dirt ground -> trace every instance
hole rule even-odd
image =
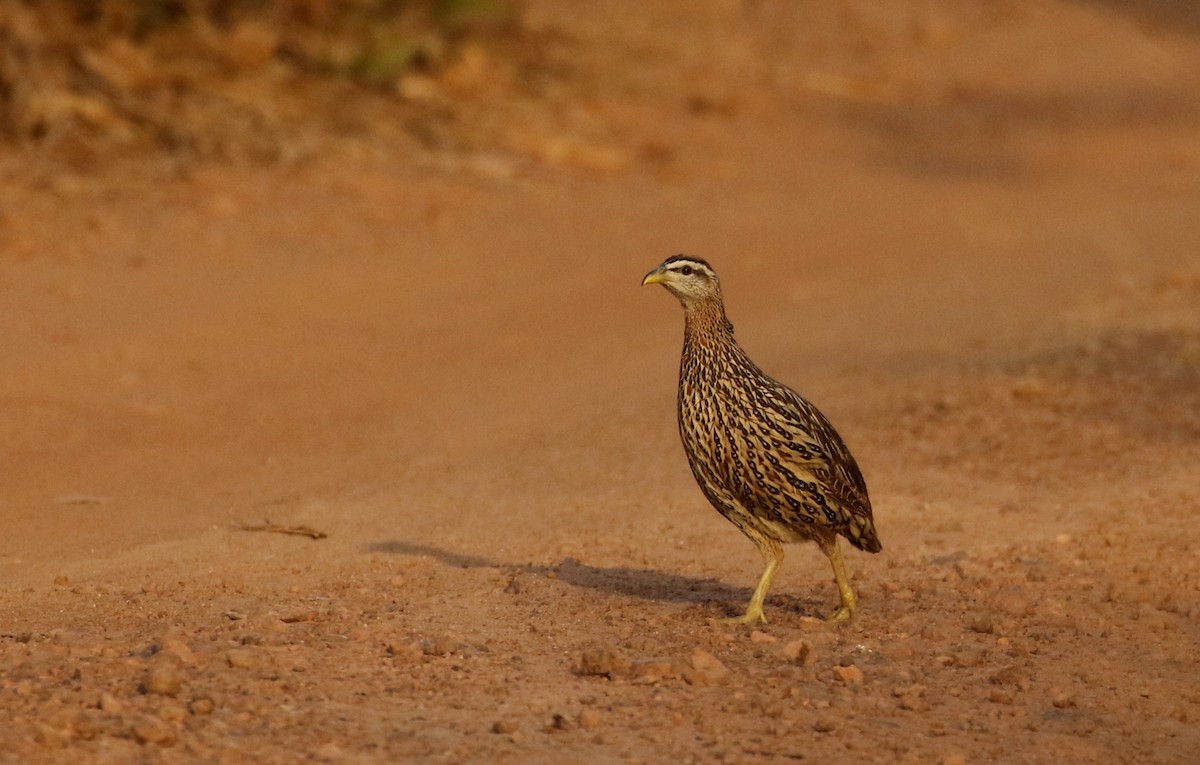
[[[1071,2],[802,4],[705,0],[678,16],[667,3],[526,3],[522,22],[569,64],[549,87],[507,103],[485,142],[394,150],[371,132],[295,163],[198,165],[170,173],[126,164],[101,173],[36,174],[15,150],[0,161],[0,461],[0,763],[580,762],[1189,763],[1200,761],[1200,480],[1200,17],[1181,3]],[[718,623],[744,606],[761,566],[752,546],[708,506],[692,481],[674,427],[674,399],[682,320],[676,301],[639,278],[676,251],[707,257],[719,271],[738,338],[762,367],[812,398],[839,427],[866,473],[884,552],[847,555],[861,602],[856,622],[834,630],[817,621],[837,604],[829,567],[815,547],[792,547],[766,608],[771,622],[754,631]],[[264,531],[266,523],[323,532],[322,539]]]

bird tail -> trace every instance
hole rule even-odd
[[[882,545],[878,537],[872,520],[868,517],[855,516],[845,533],[846,538],[855,547],[869,553],[879,553],[882,549]]]

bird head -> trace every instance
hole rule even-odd
[[[669,258],[645,276],[641,285],[661,284],[679,299],[682,304],[686,307],[704,302],[715,300],[719,303],[721,299],[720,284],[716,273],[704,259],[683,255],[677,255]]]

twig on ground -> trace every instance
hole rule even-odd
[[[275,524],[265,518],[262,524],[234,524],[235,528],[243,531],[277,533],[290,535],[305,536],[315,540],[326,538],[326,533],[307,526],[283,526]]]

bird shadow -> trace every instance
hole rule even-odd
[[[568,557],[554,565],[516,564],[500,562],[479,556],[460,553],[431,545],[397,540],[389,540],[368,545],[367,552],[430,557],[448,566],[463,568],[490,568],[542,575],[554,574],[557,580],[573,586],[613,594],[663,602],[694,604],[726,603],[730,605],[744,603],[752,595],[749,588],[731,586],[717,579],[693,577],[650,569],[638,568],[593,566]]]

